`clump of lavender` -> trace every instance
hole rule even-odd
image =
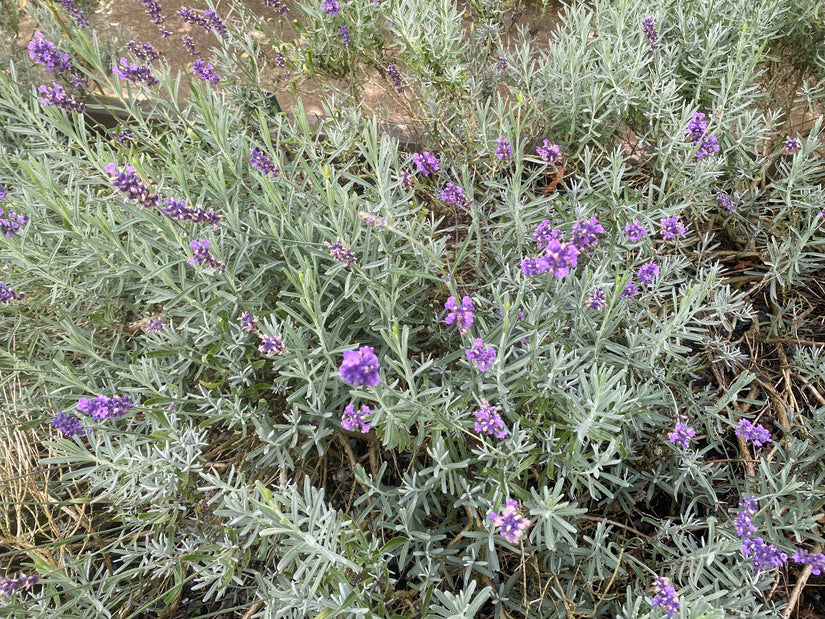
[[[413,154],[413,161],[420,174],[426,177],[432,174],[437,174],[439,170],[439,161],[433,154],[427,151]]]
[[[707,156],[720,151],[717,138],[715,135],[707,133],[707,121],[705,121],[705,114],[698,112],[694,112],[688,125],[687,131],[690,141],[695,144],[699,142],[699,149],[696,154],[697,159],[702,159]]]
[[[757,512],[757,503],[755,497],[749,496],[740,501],[739,508],[742,510],[738,513],[734,522],[736,530],[737,536],[742,537],[749,537],[757,531],[757,527],[753,524],[752,520]]]
[[[471,202],[464,193],[463,189],[459,186],[456,185],[449,181],[441,192],[441,199],[446,203],[465,208],[469,206]]]
[[[654,596],[651,601],[653,607],[660,606],[667,613],[668,617],[673,617],[675,613],[680,609],[679,595],[671,584],[668,577],[657,577],[654,581]]]
[[[258,349],[262,354],[270,354],[281,355],[285,353],[287,349],[282,340],[282,339],[277,336],[269,336],[259,333],[260,343]]]
[[[348,48],[352,40],[350,40],[348,27],[346,25],[342,25],[339,30],[339,34],[341,38],[343,46]]]
[[[736,208],[736,207],[731,198],[727,194],[723,192],[719,192],[716,197],[716,201],[719,206],[724,208],[728,212],[733,212]]]
[[[466,334],[473,323],[474,319],[474,306],[470,297],[466,296],[463,297],[461,305],[457,304],[456,297],[450,296],[445,304],[445,309],[449,312],[445,319],[445,323],[449,325],[454,324],[458,326],[460,335]]]
[[[597,287],[589,293],[586,303],[586,305],[592,309],[600,311],[607,307],[605,290],[601,287]]]
[[[64,413],[58,413],[52,418],[51,423],[61,434],[67,438],[71,438],[78,435],[83,434],[85,429],[81,422],[75,416]]]
[[[507,59],[504,57],[499,57],[496,64],[496,69],[500,71],[502,71],[506,70],[507,66]]]
[[[389,230],[389,224],[378,216],[364,211],[359,211],[358,214],[359,217],[363,222],[372,227],[383,230]]]
[[[404,92],[404,89],[402,77],[396,65],[392,64],[387,67],[387,75],[396,90],[396,92],[400,94]]]
[[[45,85],[39,86],[38,90],[43,96],[39,97],[41,104],[45,106],[55,106],[66,111],[71,111],[81,113],[85,112],[85,104],[76,101],[73,95],[69,96],[59,84],[53,83],[51,88]]]
[[[696,436],[696,431],[692,428],[688,427],[686,423],[682,422],[677,422],[674,427],[674,429],[668,436],[669,442],[673,444],[679,443],[684,449],[688,449],[690,446],[690,440]]]
[[[783,144],[784,150],[789,153],[793,153],[798,152],[801,148],[801,141],[798,139],[787,137]]]
[[[560,230],[551,228],[549,220],[543,220],[536,228],[531,237],[536,240],[537,248],[541,250],[545,249],[552,240],[561,240],[563,234]]]
[[[566,277],[572,268],[577,267],[579,248],[573,243],[561,241],[561,232],[550,228],[549,221],[543,220],[530,237],[536,239],[539,249],[543,248],[544,252],[541,256],[523,259],[521,265],[523,275],[533,276],[550,271],[554,277],[561,278]],[[580,240],[584,243],[589,243],[580,236]],[[580,233],[584,231],[580,229]]]
[[[159,318],[154,319],[149,319],[146,325],[145,329],[147,333],[156,333],[160,332],[163,328],[163,321]]]
[[[200,57],[200,53],[197,50],[194,44],[194,39],[190,36],[183,36],[183,41],[184,45],[191,55],[198,58]]]
[[[257,319],[249,312],[244,312],[238,319],[242,326],[247,332],[252,333],[257,333]]]
[[[531,524],[530,520],[520,515],[518,512],[519,505],[517,501],[508,498],[505,503],[505,508],[500,515],[491,511],[488,517],[495,527],[499,528],[499,534],[509,542],[514,544],[519,542],[519,541]]]
[[[202,206],[192,207],[186,206],[185,200],[176,201],[172,199],[165,199],[165,206],[159,209],[171,218],[182,222],[209,225],[216,229],[222,219],[221,215],[215,214],[213,209],[205,210]]]
[[[264,152],[253,147],[250,152],[250,164],[264,174],[264,175],[274,179],[278,177],[280,173],[278,166],[274,164]]]
[[[43,65],[47,70],[56,73],[60,73],[69,72],[72,68],[72,64],[69,55],[57,49],[56,45],[52,42],[45,38],[43,34],[39,32],[35,32],[27,47],[31,59],[39,64]]]
[[[680,235],[686,234],[686,228],[680,223],[680,217],[677,215],[671,217],[663,218],[661,221],[662,234],[664,239],[668,240]]]
[[[497,137],[497,147],[495,151],[495,155],[497,159],[506,163],[510,163],[512,161],[513,157],[510,143],[501,136]]]
[[[370,430],[372,426],[365,419],[367,415],[371,414],[371,409],[363,404],[357,412],[353,404],[349,404],[345,409],[342,418],[342,426],[345,430],[367,434]]]
[[[126,166],[123,171],[119,171],[117,164],[111,163],[105,166],[105,171],[112,176],[111,184],[121,192],[126,194],[125,199],[138,203],[142,207],[152,208],[158,205],[159,197],[157,193],[152,193],[150,188],[141,180],[133,166]]]
[[[739,420],[738,426],[735,431],[736,436],[752,441],[755,447],[761,447],[763,444],[772,442],[770,432],[760,424],[753,425],[749,420],[743,418]]]
[[[583,223],[576,221],[572,227],[572,238],[571,243],[575,246],[579,253],[593,250],[599,243],[598,234],[604,234],[605,230],[599,223],[595,215]]]
[[[559,146],[555,144],[551,144],[548,139],[544,139],[543,144],[536,147],[536,152],[542,160],[551,165],[557,163],[561,158],[561,154]]]
[[[324,244],[329,250],[330,256],[337,262],[344,262],[347,266],[351,266],[355,265],[357,260],[355,255],[352,250],[347,247],[339,237],[335,243],[324,242]]]
[[[160,4],[155,0],[138,0],[144,4],[145,11],[149,16],[151,21],[160,29],[162,38],[168,38],[172,33],[165,29],[165,18],[162,14]]]
[[[58,3],[64,7],[64,8],[81,29],[87,28],[89,24],[87,17],[79,10],[74,0],[57,0]]]
[[[658,38],[658,34],[653,17],[645,17],[642,22],[642,29],[650,45],[651,52],[660,48],[657,44]]]
[[[379,384],[381,380],[379,373],[380,365],[372,347],[368,346],[364,346],[357,350],[352,350],[344,351],[343,356],[343,361],[339,370],[339,376],[341,380],[353,386],[365,385],[373,387]]]
[[[744,537],[742,544],[742,553],[752,561],[754,568],[757,572],[767,568],[783,566],[787,561],[788,555],[775,545],[766,543],[762,537]]]
[[[487,434],[495,437],[499,439],[503,439],[508,435],[508,430],[503,420],[500,415],[501,406],[491,406],[486,399],[481,399],[481,409],[473,413],[477,420],[474,424],[474,430],[480,434]]]
[[[135,406],[131,401],[128,395],[122,396],[115,395],[113,396],[100,395],[92,399],[80,398],[76,406],[79,411],[90,416],[96,421],[100,421],[120,418]]]
[[[336,0],[323,0],[322,5],[322,9],[327,15],[332,16],[336,16],[340,11],[340,3]]]
[[[211,25],[209,19],[197,13],[192,9],[181,7],[181,9],[177,12],[185,23],[202,27],[207,32],[211,32]]]
[[[193,257],[187,261],[190,265],[201,264],[206,267],[214,269],[223,274],[226,270],[226,266],[211,255],[209,249],[211,246],[211,242],[207,240],[191,241],[188,246],[194,251]]]
[[[635,220],[631,223],[625,225],[624,232],[629,242],[639,242],[647,233],[647,228],[638,221],[640,220]]]
[[[210,85],[215,86],[220,82],[220,75],[214,71],[213,65],[209,63],[205,63],[201,58],[197,58],[192,65],[192,72],[203,81],[208,82]]]
[[[204,12],[204,16],[208,22],[209,28],[213,29],[222,39],[227,40],[229,39],[227,28],[215,11],[212,9],[206,9]]]
[[[821,553],[811,553],[805,550],[799,549],[791,556],[791,560],[795,563],[800,564],[806,564],[811,566],[811,574],[818,576],[825,573],[825,554]]]
[[[658,265],[653,262],[648,262],[639,267],[637,274],[640,281],[646,285],[650,285],[655,277],[658,276],[660,270]]]
[[[7,216],[5,215],[4,210],[0,207],[0,232],[7,238],[12,237],[21,227],[26,225],[29,221],[28,215],[23,214],[19,214],[15,212],[9,212]],[[5,195],[4,191],[0,197]]]
[[[40,575],[34,574],[29,576],[24,576],[14,579],[4,577],[0,577],[0,596],[9,596],[22,589],[28,589],[32,586],[37,583]]]
[[[145,64],[150,64],[155,60],[159,58],[161,54],[152,44],[147,42],[145,43],[139,44],[134,41],[129,41],[126,46],[128,51],[135,57]]]
[[[141,83],[149,87],[156,85],[160,82],[152,72],[149,66],[141,65],[135,62],[128,61],[125,57],[120,57],[120,66],[113,66],[114,73],[122,80],[127,80],[133,84],[137,84]]]
[[[19,302],[25,299],[25,293],[20,293],[13,290],[7,287],[5,283],[0,282],[0,303],[13,302]]]
[[[635,286],[634,282],[630,281],[626,286],[622,292],[619,297],[620,299],[627,298],[634,298],[638,291],[636,286]]]
[[[264,0],[264,4],[269,7],[273,9],[277,16],[282,16],[290,10],[285,3],[280,0]]]
[[[484,372],[488,370],[490,365],[496,358],[496,350],[491,346],[486,346],[481,338],[475,339],[473,348],[465,350],[467,359],[480,370]]]

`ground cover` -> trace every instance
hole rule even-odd
[[[823,264],[825,209],[821,147],[825,26],[819,2],[600,0],[566,6],[416,0],[230,3],[173,10],[149,1],[109,8],[64,0],[6,11],[0,90],[0,319],[6,339],[0,353],[3,431],[0,615],[15,617],[728,617],[821,617],[825,362]],[[111,25],[143,23],[136,40]],[[545,14],[541,29],[518,28]]]

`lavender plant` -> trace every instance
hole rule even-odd
[[[811,606],[825,563],[822,534],[825,380],[820,313],[823,251],[821,116],[825,96],[822,39],[788,70],[799,87],[776,108],[778,61],[801,35],[822,32],[813,0],[657,2],[599,0],[565,6],[549,42],[503,38],[506,3],[439,0],[269,2],[267,17],[242,4],[180,9],[182,19],[214,34],[214,43],[177,74],[158,55],[171,40],[161,4],[143,3],[160,39],[111,51],[97,33],[95,15],[64,4],[24,46],[30,52],[0,71],[0,320],[7,338],[0,350],[1,424],[11,447],[0,472],[4,485],[0,615],[35,617],[619,617],[788,617]],[[328,79],[328,116],[311,122],[300,103],[283,112],[264,104],[287,64],[295,80]],[[359,103],[360,87],[376,71],[405,108],[415,143],[402,142]],[[114,134],[92,117],[103,100],[124,119]],[[284,17],[297,17],[299,39],[264,24]],[[787,119],[797,113],[812,120],[790,131]]]

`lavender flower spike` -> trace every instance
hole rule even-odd
[[[679,443],[684,449],[688,449],[690,446],[690,439],[696,436],[696,431],[688,426],[684,423],[679,422],[675,424],[674,429],[668,436],[670,443],[674,444]]]
[[[496,350],[491,346],[487,348],[481,338],[475,339],[473,348],[465,350],[466,354],[469,361],[474,364],[477,368],[483,372],[487,371],[490,365],[496,359]]]
[[[680,608],[679,596],[674,587],[670,585],[669,579],[665,577],[657,577],[654,581],[654,591],[655,595],[651,600],[653,607],[660,606],[667,613],[668,617],[672,617]]]
[[[365,417],[373,412],[368,406],[362,405],[357,413],[353,404],[349,404],[345,409],[342,418],[342,426],[345,430],[367,434],[372,427],[370,423],[366,422]]]
[[[191,241],[188,246],[194,250],[194,257],[188,260],[189,265],[202,264],[206,267],[214,269],[223,274],[226,270],[226,266],[213,257],[210,253],[211,242],[207,240]]]
[[[480,434],[484,433],[502,439],[507,436],[508,430],[503,420],[500,415],[501,406],[491,406],[486,399],[481,399],[482,408],[474,413],[477,420],[474,425],[474,430]]]
[[[505,508],[500,515],[491,511],[488,517],[489,520],[493,522],[494,526],[499,528],[499,534],[509,542],[514,544],[519,542],[519,541],[531,524],[530,520],[520,515],[517,510],[519,506],[518,502],[508,498],[505,503]]]
[[[31,59],[39,64],[43,65],[47,70],[57,73],[67,72],[71,70],[72,64],[69,55],[57,49],[54,43],[45,38],[43,34],[39,32],[35,32],[27,47]]]
[[[739,420],[738,426],[735,431],[736,436],[752,441],[755,447],[761,447],[763,444],[772,442],[770,432],[760,424],[753,425],[749,420],[743,418]]]
[[[445,304],[445,309],[449,312],[445,319],[445,323],[450,325],[455,323],[458,326],[460,335],[466,334],[468,330],[472,325],[474,320],[474,306],[470,297],[466,296],[463,297],[461,305],[458,305],[454,296],[450,296]]]
[[[352,350],[344,351],[343,356],[343,361],[339,370],[339,377],[345,382],[354,386],[364,385],[369,386],[375,386],[379,384],[381,380],[379,373],[380,365],[372,347],[364,346],[357,350]]]

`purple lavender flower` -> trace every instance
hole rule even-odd
[[[49,106],[53,105],[66,111],[73,111],[82,114],[85,110],[85,104],[76,101],[73,95],[69,96],[62,87],[57,83],[53,82],[52,88],[42,85],[38,87],[38,92],[45,96],[38,97],[43,106]]]
[[[542,146],[536,146],[536,152],[542,160],[552,165],[558,162],[561,158],[561,154],[559,146],[551,143],[548,139],[544,139]]]
[[[760,424],[755,425],[745,418],[739,420],[738,426],[735,431],[736,436],[740,436],[746,440],[751,440],[756,448],[761,447],[763,444],[772,442],[771,435],[769,431]]]
[[[408,190],[411,188],[410,173],[406,170],[404,170],[401,177],[401,185],[403,189]]]
[[[513,159],[513,157],[510,143],[501,136],[497,137],[497,147],[495,151],[495,155],[497,159],[506,163],[510,163]]]
[[[636,286],[632,281],[627,284],[625,288],[622,292],[619,297],[620,299],[625,298],[634,298],[638,291]]]
[[[339,374],[340,379],[353,386],[365,385],[373,387],[379,384],[381,380],[379,373],[380,365],[372,347],[368,346],[364,346],[357,350],[352,350],[344,351],[343,356],[343,361],[340,367]]]
[[[285,57],[283,53],[284,52],[278,51],[276,53],[276,63],[280,68],[284,68],[285,66]]]
[[[475,339],[473,348],[465,350],[466,354],[469,361],[474,364],[477,368],[483,372],[487,370],[496,357],[496,351],[492,346],[486,347],[482,339],[478,338]]]
[[[752,537],[748,536],[743,539],[742,548],[743,555],[751,558],[755,571],[759,572],[768,567],[779,567],[786,563],[788,559],[787,554],[782,551],[776,545],[768,544],[760,537]]]
[[[147,333],[156,333],[160,332],[163,328],[163,324],[161,318],[155,319],[149,319],[146,325],[145,329]]]
[[[24,576],[14,579],[4,577],[0,577],[0,597],[6,596],[10,596],[20,589],[27,589],[38,582],[40,575],[34,574],[29,576]]]
[[[156,193],[152,193],[149,187],[141,180],[133,166],[126,166],[123,172],[119,171],[116,164],[110,163],[105,166],[105,171],[112,176],[111,184],[126,195],[125,199],[134,201],[142,207],[154,208],[158,205],[159,197]]]
[[[547,259],[542,256],[537,257],[531,257],[523,259],[521,264],[521,268],[524,275],[532,277],[548,271],[549,269],[549,263]]]
[[[629,242],[639,242],[647,233],[647,228],[638,221],[640,220],[635,220],[631,223],[629,223],[624,227],[624,232]]]
[[[0,185],[0,199],[2,199],[6,198],[7,194],[5,189],[3,185]]]
[[[151,71],[149,66],[140,65],[135,62],[128,61],[125,57],[120,57],[120,66],[113,66],[114,73],[122,80],[127,80],[133,84],[143,83],[148,87],[156,85],[160,82]]]
[[[367,405],[362,405],[356,413],[354,404],[349,404],[345,409],[342,418],[342,426],[345,430],[367,434],[371,428],[371,424],[365,421],[365,417],[373,412]]]
[[[707,129],[707,121],[705,121],[705,114],[700,112],[694,112],[689,123],[688,122],[687,131],[691,142],[696,143],[700,141]]]
[[[431,174],[437,174],[439,170],[439,161],[433,154],[427,151],[423,151],[422,153],[415,153],[413,156],[413,161],[420,174],[427,176]]]
[[[214,71],[213,64],[205,63],[201,58],[197,58],[193,63],[192,68],[193,73],[203,81],[208,82],[210,85],[215,86],[220,82],[220,75]]]
[[[19,214],[15,212],[9,212],[6,217],[3,210],[4,209],[0,208],[0,232],[7,238],[12,237],[21,227],[26,225],[29,221],[28,215],[23,214]]]
[[[491,511],[488,517],[495,527],[499,528],[499,534],[512,544],[518,543],[519,541],[531,524],[530,520],[520,515],[518,512],[519,505],[517,501],[508,498],[505,503],[506,507],[501,514],[497,514]]]
[[[202,27],[207,32],[211,32],[211,25],[209,19],[197,13],[193,10],[182,6],[178,13],[184,22],[188,24]]]
[[[658,40],[658,34],[653,17],[645,17],[642,22],[643,31],[650,45],[651,52],[659,48],[659,45],[656,44]]]
[[[171,218],[182,222],[209,225],[216,229],[222,219],[221,215],[215,214],[212,208],[207,211],[202,206],[192,207],[186,206],[185,200],[176,201],[172,199],[165,199],[166,206],[159,209]]]
[[[165,29],[165,18],[162,14],[160,4],[155,0],[138,0],[144,4],[145,11],[149,16],[151,21],[160,29],[162,38],[168,38],[172,33]]]
[[[658,276],[660,269],[654,262],[644,263],[638,270],[637,275],[640,281],[646,285],[650,285],[655,277]]]
[[[323,0],[322,4],[322,8],[325,13],[330,16],[336,16],[340,11],[340,6],[338,0]]]
[[[589,293],[586,305],[592,309],[600,311],[606,307],[606,293],[602,287],[597,287]]]
[[[134,137],[132,132],[127,130],[116,130],[109,133],[110,137],[114,139],[121,143],[130,140]]]
[[[653,607],[660,606],[667,613],[668,617],[673,617],[676,612],[680,609],[679,595],[676,591],[674,587],[670,585],[669,577],[657,577],[654,581],[654,591],[655,595],[651,600]]]
[[[496,64],[496,69],[500,71],[502,71],[506,70],[507,66],[507,59],[504,57],[499,57]]]
[[[481,399],[482,408],[474,413],[477,420],[474,425],[474,430],[480,434],[487,434],[503,440],[507,435],[509,431],[500,415],[501,406],[491,406],[486,399]]]
[[[347,47],[351,44],[348,27],[346,25],[342,25],[339,30],[339,34],[341,38],[343,46]]]
[[[150,64],[155,60],[159,58],[161,54],[152,44],[147,42],[145,43],[139,44],[134,41],[129,41],[126,46],[128,51],[134,56],[145,64]]]
[[[736,530],[737,536],[742,537],[749,537],[757,531],[757,527],[753,524],[752,520],[757,512],[757,503],[755,497],[750,496],[745,498],[740,502],[739,507],[742,511],[739,512],[734,522]]]
[[[119,418],[126,414],[129,410],[135,406],[131,401],[128,395],[122,396],[115,395],[110,397],[103,394],[92,399],[80,398],[76,406],[79,411],[90,416],[96,421],[100,421]]]
[[[70,77],[66,78],[69,84],[74,88],[81,88],[85,83],[85,78],[76,72],[73,72]]]
[[[203,264],[205,267],[217,270],[221,274],[225,273],[226,266],[213,257],[210,253],[211,242],[207,240],[191,241],[188,246],[194,251],[193,257],[187,261],[190,265]]]
[[[719,192],[716,197],[716,201],[719,206],[724,208],[728,212],[733,212],[736,208],[736,207],[731,199],[727,194],[723,192]]]
[[[793,153],[799,151],[801,148],[801,141],[797,139],[788,137],[783,144],[784,149],[789,153]]]
[[[57,430],[67,438],[71,438],[84,433],[85,428],[77,418],[72,415],[64,413],[58,413],[51,421],[51,422]]]
[[[571,243],[562,243],[558,240],[553,239],[547,244],[543,258],[547,261],[548,268],[556,278],[562,278],[568,275],[571,268],[577,267],[577,258],[579,251],[577,247]]]
[[[679,216],[677,215],[670,217],[664,218],[661,220],[662,234],[664,239],[668,240],[673,238],[676,236],[686,234],[686,228],[681,224]]]
[[[271,354],[280,355],[284,354],[287,350],[281,338],[277,336],[269,336],[259,333],[260,343],[258,349],[262,354]]]
[[[684,449],[688,449],[690,446],[690,439],[694,438],[696,434],[695,430],[687,426],[685,423],[677,422],[674,427],[674,429],[668,436],[670,443],[674,444],[679,443]]]
[[[278,166],[274,164],[266,154],[262,151],[260,151],[253,147],[251,150],[250,159],[250,164],[264,174],[264,175],[274,179],[278,177],[280,173]]]
[[[9,288],[2,282],[0,282],[0,303],[13,302],[19,302],[25,299],[25,294],[17,292]]]
[[[329,250],[330,256],[337,262],[344,262],[348,266],[352,266],[356,264],[356,256],[342,241],[339,236],[334,244],[325,241],[324,244]]]
[[[72,69],[72,64],[69,55],[57,49],[54,43],[46,39],[43,34],[39,32],[35,32],[33,37],[27,47],[31,59],[36,62],[42,65],[49,71],[60,73],[67,72]]]
[[[700,147],[696,154],[696,158],[700,160],[709,155],[719,152],[720,148],[718,144],[718,140],[716,136],[712,134],[710,134],[702,138]]]
[[[791,556],[792,562],[800,564],[806,564],[811,566],[811,574],[818,576],[825,573],[825,554],[821,553],[813,554],[805,550],[799,549]]]
[[[207,20],[210,28],[214,30],[219,36],[225,40],[228,40],[228,33],[225,25],[213,9],[206,9],[204,12],[204,16]]]
[[[396,92],[400,94],[404,92],[404,89],[402,76],[395,64],[387,66],[387,75],[396,90]]]
[[[593,250],[599,244],[598,234],[602,234],[606,231],[598,222],[596,216],[592,216],[589,220],[586,220],[583,224],[578,221],[574,222],[572,229],[572,245],[575,246],[579,253]]]
[[[359,211],[358,214],[359,218],[365,223],[370,226],[378,229],[385,230],[389,229],[389,224],[378,216],[364,211]]]
[[[450,325],[455,323],[458,326],[460,335],[466,334],[468,330],[472,325],[474,320],[474,306],[470,297],[464,295],[461,305],[456,304],[456,297],[450,296],[445,304],[445,309],[449,312],[445,319],[445,323]]]
[[[238,319],[242,326],[247,332],[252,333],[257,333],[257,322],[256,318],[252,314],[248,312],[244,312]]]
[[[469,206],[471,202],[464,193],[462,188],[450,182],[449,181],[441,192],[441,199],[446,203],[465,208]]]
[[[264,4],[269,7],[273,9],[276,15],[282,16],[290,10],[285,3],[280,0],[264,0]]]
[[[78,8],[74,0],[57,0],[64,8],[81,29],[88,27],[89,23],[87,18]]]
[[[560,230],[551,228],[549,220],[543,220],[536,228],[531,237],[536,240],[537,248],[541,250],[545,249],[552,240],[561,240],[563,234]]]
[[[200,58],[200,54],[197,50],[194,43],[194,39],[190,36],[183,36],[183,41],[184,45],[191,55],[195,57]]]

